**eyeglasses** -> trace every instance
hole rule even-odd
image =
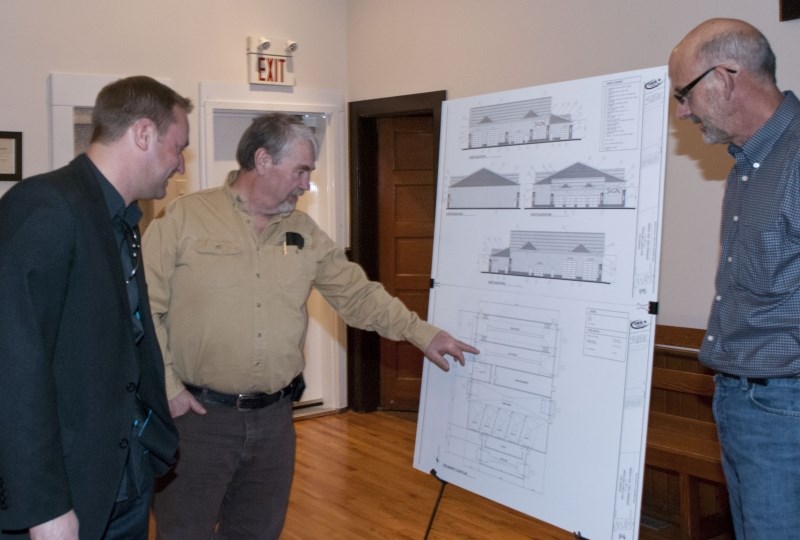
[[[720,65],[716,65],[705,71],[672,96],[682,105],[685,104],[688,95],[694,87],[710,73],[718,68],[722,67],[728,72],[732,74],[738,73],[737,71]]]
[[[141,245],[139,233],[136,227],[132,227],[126,222],[122,220],[124,224],[124,229],[125,243],[127,246],[129,251],[131,266],[132,268],[129,275],[125,281],[127,285],[133,280],[136,275],[141,263]]]

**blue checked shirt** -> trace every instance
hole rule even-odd
[[[716,292],[705,338],[700,351],[700,360],[714,370],[730,374],[754,377],[780,377],[800,374],[800,102],[792,92],[787,92],[775,114],[741,148],[730,144],[728,151],[737,161],[728,176],[723,204],[721,235],[721,254],[716,280]]]

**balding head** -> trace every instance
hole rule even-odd
[[[679,63],[688,69],[700,71],[715,65],[733,65],[745,71],[754,78],[768,84],[775,84],[776,63],[775,56],[765,36],[757,29],[744,20],[716,18],[705,21],[690,31],[674,49],[670,58],[670,70],[674,63]]]
[[[705,21],[689,32],[672,51],[669,61],[669,75],[678,105],[675,110],[678,118],[687,119],[698,125],[707,143],[731,143],[741,147],[772,115],[784,97],[775,82],[775,56],[767,40],[762,33],[748,23],[740,20],[719,18]]]

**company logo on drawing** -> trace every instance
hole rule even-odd
[[[658,79],[653,79],[649,81],[644,85],[647,90],[651,90],[658,87],[659,86],[663,83],[663,79],[661,78],[656,78]]]
[[[631,328],[634,329],[641,329],[646,328],[649,324],[650,323],[646,320],[635,320],[630,323]]]

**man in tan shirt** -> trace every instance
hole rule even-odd
[[[302,346],[307,324],[306,301],[313,286],[349,325],[378,332],[386,338],[410,341],[441,369],[450,369],[445,353],[464,364],[464,351],[475,354],[479,351],[420,319],[378,283],[369,281],[360,266],[348,261],[344,254],[307,214],[294,209],[299,197],[308,189],[317,154],[317,143],[312,131],[295,117],[273,113],[256,119],[243,135],[236,153],[241,169],[230,175],[224,186],[185,196],[170,205],[165,216],[151,223],[143,242],[152,310],[165,361],[169,406],[181,436],[179,460],[174,480],[155,496],[157,538],[208,538],[216,528],[220,537],[278,538],[283,525],[293,473],[295,441],[291,401],[304,366]]]

